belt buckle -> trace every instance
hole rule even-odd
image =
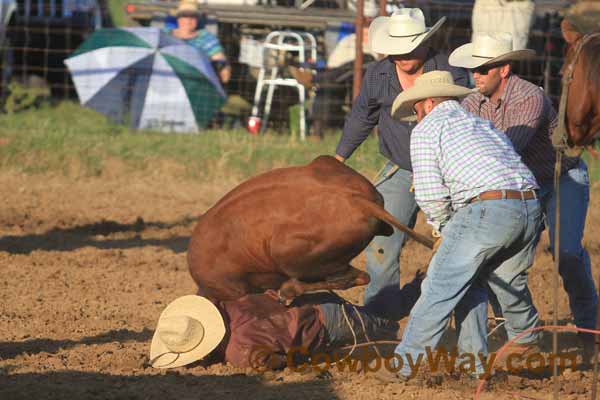
[[[506,189],[502,189],[501,191],[502,195],[502,200],[506,200],[507,198],[507,193]]]

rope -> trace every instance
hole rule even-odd
[[[489,337],[497,330],[504,325],[505,325],[506,321],[506,319],[504,318],[493,318],[496,320],[501,320],[502,322],[498,324],[488,333],[487,337]]]
[[[558,313],[558,297],[559,277],[560,255],[560,230],[561,226],[560,221],[560,181],[562,161],[562,151],[558,149],[556,151],[556,159],[554,175],[554,188],[556,195],[555,224],[555,232],[554,255],[555,267],[553,279],[553,325],[557,327],[558,323],[557,319]],[[558,364],[553,364],[553,373],[554,399],[558,400],[559,396]],[[557,355],[558,343],[558,333],[555,329],[553,332],[552,344],[553,342],[553,353]]]
[[[561,95],[559,104],[558,119],[558,124],[554,130],[553,130],[551,139],[554,148],[558,151],[565,151],[568,147],[568,139],[566,123],[566,107],[570,84],[572,80],[574,65],[577,59],[575,58],[566,68],[566,73],[563,77]],[[578,52],[576,52],[576,57],[578,56]]]
[[[348,354],[340,361],[342,361],[350,357],[353,353],[357,346],[358,341],[357,338],[356,334],[352,325],[349,319],[344,306],[345,302],[341,305],[341,307],[342,313],[347,324],[352,334],[353,338],[353,344],[352,348]]]
[[[340,350],[344,350],[351,347],[359,348],[371,346],[375,346],[378,344],[390,344],[397,345],[401,343],[401,341],[399,340],[376,340],[374,341],[370,341],[357,344],[354,346],[349,345],[345,346],[339,347]]]
[[[357,310],[355,305],[351,304],[354,310],[357,315],[362,327],[364,335],[368,342],[372,342],[367,332],[365,324],[361,315],[358,310]],[[376,353],[379,358],[383,358],[382,357],[376,344],[374,344],[374,348]]]
[[[598,337],[595,338],[594,349],[594,354],[592,380],[592,385],[591,398],[592,400],[596,400],[597,394],[597,384],[598,368],[597,357],[599,348]]]
[[[350,348],[350,352],[344,357],[339,361],[343,361],[350,357],[354,352],[356,348],[369,346],[373,345],[376,353],[379,358],[383,358],[377,346],[378,343],[383,344],[397,344],[401,341],[372,341],[369,336],[367,332],[366,326],[362,317],[355,305],[343,299],[343,303],[340,305],[344,319],[347,324],[350,331],[353,337],[353,344],[351,345],[339,347],[338,349],[343,350]],[[362,343],[358,343],[357,335],[344,307],[345,304],[349,304],[352,308],[357,316],[362,328],[364,336],[367,341]],[[330,293],[335,294],[334,292],[330,291]]]

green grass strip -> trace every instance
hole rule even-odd
[[[0,168],[16,170],[27,173],[60,173],[71,176],[100,176],[110,160],[120,160],[128,169],[142,171],[155,170],[163,162],[180,165],[186,177],[209,181],[226,177],[237,180],[246,178],[273,168],[307,163],[320,154],[333,154],[339,137],[339,133],[326,136],[322,142],[301,141],[289,135],[272,133],[260,136],[252,136],[244,130],[230,131],[207,131],[200,135],[167,134],[152,132],[133,132],[122,126],[110,123],[104,116],[71,102],[63,102],[54,107],[47,106],[9,116],[0,116]],[[371,178],[382,165],[384,160],[378,153],[377,142],[373,136],[358,149],[348,163]]]

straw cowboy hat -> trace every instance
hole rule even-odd
[[[396,11],[390,16],[381,16],[373,20],[370,26],[368,34],[372,50],[377,53],[388,55],[396,55],[407,54],[411,52],[438,30],[445,21],[445,17],[441,18],[433,27],[426,27],[423,12],[418,8],[403,8]]]
[[[223,317],[214,304],[204,297],[193,295],[187,295],[179,298],[170,303],[160,315],[156,330],[151,343],[150,356],[150,364],[156,368],[168,368],[179,367],[201,359],[215,349],[224,337],[226,331]]]
[[[419,76],[415,81],[412,87],[400,93],[393,102],[391,114],[395,119],[405,119],[413,116],[413,108],[415,103],[428,98],[437,97],[465,97],[478,89],[469,89],[455,84],[451,73],[447,71],[432,71]]]
[[[476,36],[472,43],[468,43],[455,49],[449,57],[449,63],[453,66],[461,67],[471,69],[484,65],[501,63],[526,59],[535,56],[535,51],[530,49],[517,50],[513,50],[513,43],[512,36],[508,33],[498,33],[494,34],[484,34]]]
[[[180,3],[175,13],[176,17],[189,16],[196,16],[200,15],[200,11],[197,2],[188,0],[184,0],[180,2]]]

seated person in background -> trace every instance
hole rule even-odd
[[[178,7],[176,12],[177,24],[177,28],[173,29],[167,29],[168,32],[175,37],[184,41],[188,44],[201,51],[210,59],[222,83],[225,84],[230,80],[231,74],[231,68],[227,61],[222,47],[217,38],[205,29],[198,29],[198,20],[200,13],[196,2],[189,0],[183,0]]]
[[[388,293],[383,302],[393,300],[389,313],[383,319],[381,309],[375,314],[375,306],[355,306],[332,293],[323,292],[304,295],[295,299],[289,308],[281,304],[275,291],[270,290],[262,294],[247,295],[237,300],[219,302],[216,306],[204,297],[192,295],[182,297],[169,304],[161,315],[151,344],[150,363],[155,368],[170,368],[182,366],[207,358],[206,363],[227,361],[237,367],[269,368],[276,369],[284,368],[291,362],[303,362],[312,354],[334,350],[342,346],[355,344],[362,340],[395,339],[398,326],[395,321],[407,315],[420,294],[420,285],[423,275],[418,271],[415,278],[401,289],[397,288],[394,294]]]

